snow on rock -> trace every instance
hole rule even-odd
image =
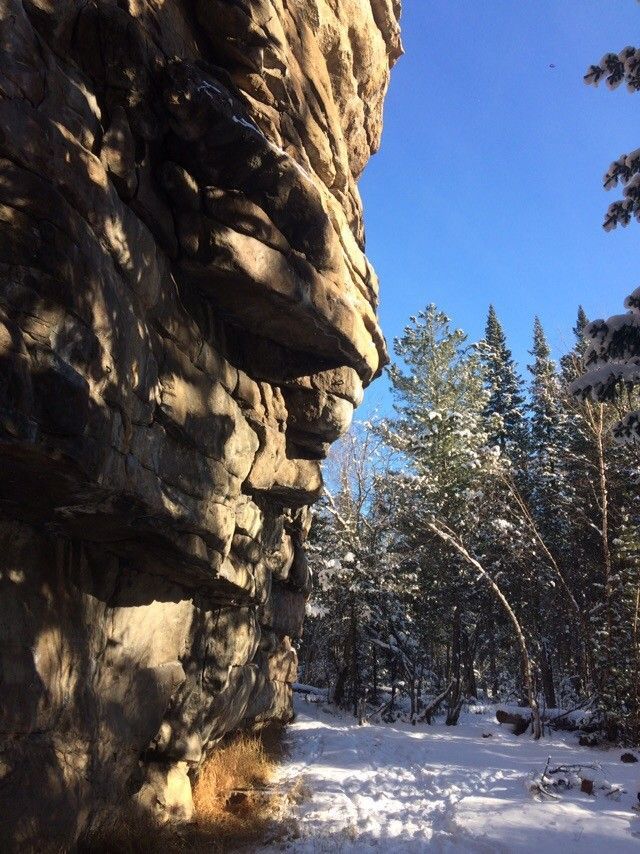
[[[493,707],[479,714],[463,714],[459,726],[357,725],[352,717],[346,716],[325,705],[313,704],[297,699],[297,718],[289,732],[290,757],[280,772],[282,786],[303,785],[309,796],[295,809],[296,836],[261,849],[262,854],[278,851],[301,852],[420,852],[427,849],[452,854],[467,852],[490,854],[536,854],[543,852],[625,854],[640,848],[640,818],[633,808],[637,804],[638,772],[620,761],[621,750],[597,750],[579,747],[572,736],[554,736],[535,742],[526,736],[517,737],[495,722]],[[602,777],[623,791],[614,799],[597,790],[595,796],[573,789],[562,792],[557,800],[536,800],[527,789],[533,775],[542,773],[549,755],[555,764],[599,764]]]

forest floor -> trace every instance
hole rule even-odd
[[[285,840],[259,849],[264,854],[278,851],[301,852],[419,852],[425,850],[454,854],[473,852],[480,854],[556,854],[591,854],[597,852],[620,854],[640,850],[640,815],[635,809],[640,780],[640,764],[621,763],[622,750],[579,747],[575,734],[554,734],[536,742],[528,735],[516,736],[495,721],[495,706],[463,713],[458,726],[393,724],[357,726],[355,720],[326,704],[307,702],[302,696],[296,699],[297,718],[288,730],[289,754],[280,770],[280,783],[285,787],[296,785],[305,793],[302,802],[293,808],[290,825],[294,829]],[[529,789],[532,778],[543,771],[549,755],[552,765],[580,763],[600,766],[586,774],[595,782],[592,796],[574,788],[558,791],[558,799],[536,799]]]

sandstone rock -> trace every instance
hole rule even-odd
[[[182,210],[196,212],[200,209],[200,201],[199,188],[194,178],[182,167],[167,160],[163,165],[161,171],[161,177],[162,183],[173,204],[178,211]]]
[[[150,763],[146,770],[146,779],[136,797],[137,802],[151,810],[160,812],[163,818],[175,821],[190,821],[194,810],[191,784],[188,774],[189,765],[185,762],[178,762],[172,765],[161,765],[157,763]]]
[[[0,0],[0,757],[0,850],[68,850],[87,825],[131,795],[164,816],[187,820],[191,814],[190,776],[218,739],[237,728],[289,720],[297,657],[290,639],[300,637],[311,580],[304,552],[312,503],[323,489],[319,460],[346,429],[367,385],[388,358],[376,318],[378,282],[363,252],[363,226],[356,179],[380,140],[382,103],[391,65],[400,52],[397,0],[136,2],[64,0]]]
[[[354,407],[349,401],[342,397],[314,389],[309,390],[301,389],[285,389],[285,398],[288,414],[288,430],[293,441],[300,445],[308,445],[312,447],[333,442],[347,431],[351,423]]]
[[[283,531],[282,539],[278,548],[271,551],[266,560],[266,565],[271,572],[274,578],[284,581],[288,579],[291,567],[294,561],[294,546],[291,537]]]
[[[301,637],[303,624],[306,597],[300,592],[275,580],[271,587],[270,595],[261,611],[261,622],[273,632],[282,637],[287,636],[296,639]]]
[[[100,151],[101,160],[108,171],[113,177],[116,187],[123,198],[130,199],[135,195],[138,184],[135,157],[135,141],[131,132],[124,108],[119,106],[114,109],[110,125],[104,134]]]
[[[302,548],[299,545],[295,550],[294,559],[289,573],[288,580],[291,585],[302,592],[305,597],[310,595],[312,588],[312,582],[311,573],[306,555]]]

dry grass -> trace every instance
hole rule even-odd
[[[225,811],[226,805],[231,795],[236,792],[257,789],[263,789],[272,781],[275,770],[275,764],[267,755],[264,745],[258,736],[240,735],[227,744],[215,749],[204,763],[193,790],[194,804],[197,816],[202,819],[210,819]]]
[[[72,851],[78,854],[155,854],[176,854],[185,849],[180,846],[179,838],[169,825],[160,825],[153,815],[131,803],[93,820],[89,828],[84,830]]]
[[[276,762],[268,753],[263,738],[253,735],[241,735],[214,750],[203,765],[194,788],[195,823],[194,828],[196,836],[208,832],[215,827],[218,841],[228,850],[232,846],[246,845],[264,838],[273,823],[282,813],[285,804],[282,794],[269,788],[276,772]]]
[[[302,801],[307,794],[303,786],[297,786],[285,793],[275,788],[274,779],[278,763],[284,752],[281,727],[268,727],[259,735],[240,734],[228,739],[215,748],[203,764],[193,788],[195,813],[192,823],[159,825],[155,818],[139,808],[129,807],[95,825],[77,847],[80,852],[131,854],[180,854],[187,851],[197,854],[251,850],[258,842],[271,841],[296,831],[285,816],[288,804]]]

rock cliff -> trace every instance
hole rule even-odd
[[[210,747],[227,731],[289,717],[296,656],[291,641],[299,637],[311,584],[303,546],[322,481],[319,465],[329,445],[345,431],[366,387],[387,359],[376,317],[377,279],[363,252],[362,215],[356,180],[380,140],[382,103],[391,66],[400,53],[397,0],[0,0],[0,849],[7,850],[70,844],[97,812],[132,794],[162,803],[169,775],[186,782]]]

